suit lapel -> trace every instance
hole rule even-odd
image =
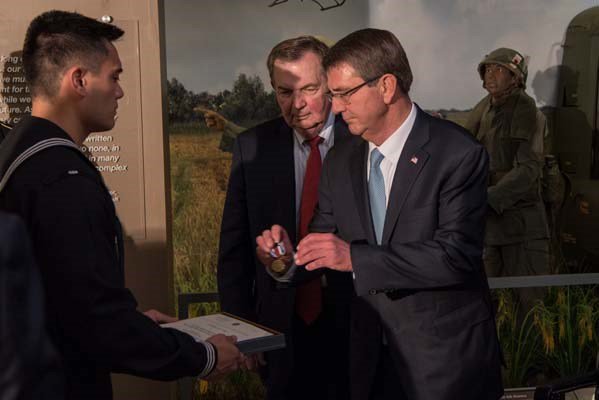
[[[272,143],[269,144],[270,161],[271,169],[275,176],[272,195],[270,198],[270,206],[272,210],[279,210],[277,222],[288,228],[288,233],[293,244],[296,240],[296,198],[295,175],[294,150],[294,145],[293,130],[282,120],[280,128],[272,138]],[[287,193],[291,194],[291,201],[284,201],[278,194],[280,193]]]
[[[350,133],[346,123],[345,123],[340,114],[339,114],[335,116],[334,129],[333,128],[334,139],[334,144],[338,144],[338,141],[343,140],[351,136],[351,133]]]
[[[371,243],[376,243],[376,240],[373,226],[367,190],[368,186],[366,170],[367,167],[368,141],[361,140],[353,149],[353,153],[349,159],[350,163],[350,173],[355,200],[362,225],[367,236],[367,240]]]
[[[382,243],[388,243],[388,242],[397,222],[399,215],[407,197],[420,172],[427,162],[429,154],[421,148],[429,139],[429,125],[423,112],[417,107],[417,114],[415,122],[402,151],[394,176],[389,199],[385,220],[382,239]]]
[[[349,140],[355,140],[356,143],[351,150],[351,155],[349,159],[350,165],[349,165],[351,180],[355,201],[361,222],[368,241],[372,242],[376,242],[370,209],[367,187],[367,182],[366,167],[368,151],[368,143],[352,135],[347,125],[339,113],[336,117],[334,127],[335,145],[342,141]]]

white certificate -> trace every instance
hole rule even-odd
[[[233,335],[237,337],[237,345],[240,350],[245,353],[251,353],[272,350],[284,347],[285,345],[284,335],[280,333],[239,318],[230,314],[222,313],[215,314],[198,317],[161,325],[166,328],[173,328],[186,333],[193,337],[197,341],[204,341],[215,334]]]

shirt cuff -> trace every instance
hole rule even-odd
[[[204,368],[199,375],[199,379],[205,377],[211,374],[215,368],[217,361],[218,354],[214,345],[208,342],[198,342],[205,347],[206,351],[206,364]]]

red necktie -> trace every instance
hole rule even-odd
[[[318,146],[324,140],[319,135],[307,141],[310,146],[310,153],[307,162],[303,185],[300,207],[299,241],[308,234],[308,226],[313,216],[318,199],[318,188],[322,164],[320,152]],[[299,286],[296,291],[296,312],[308,326],[315,321],[322,309],[322,299],[321,278],[319,277]]]

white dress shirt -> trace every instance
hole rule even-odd
[[[384,157],[381,162],[380,167],[384,181],[386,204],[388,206],[390,193],[397,165],[407,139],[413,127],[417,114],[415,105],[412,103],[411,111],[406,119],[395,132],[378,147],[369,141],[369,150],[367,164],[367,180],[370,176],[370,157],[373,149],[377,149]]]

